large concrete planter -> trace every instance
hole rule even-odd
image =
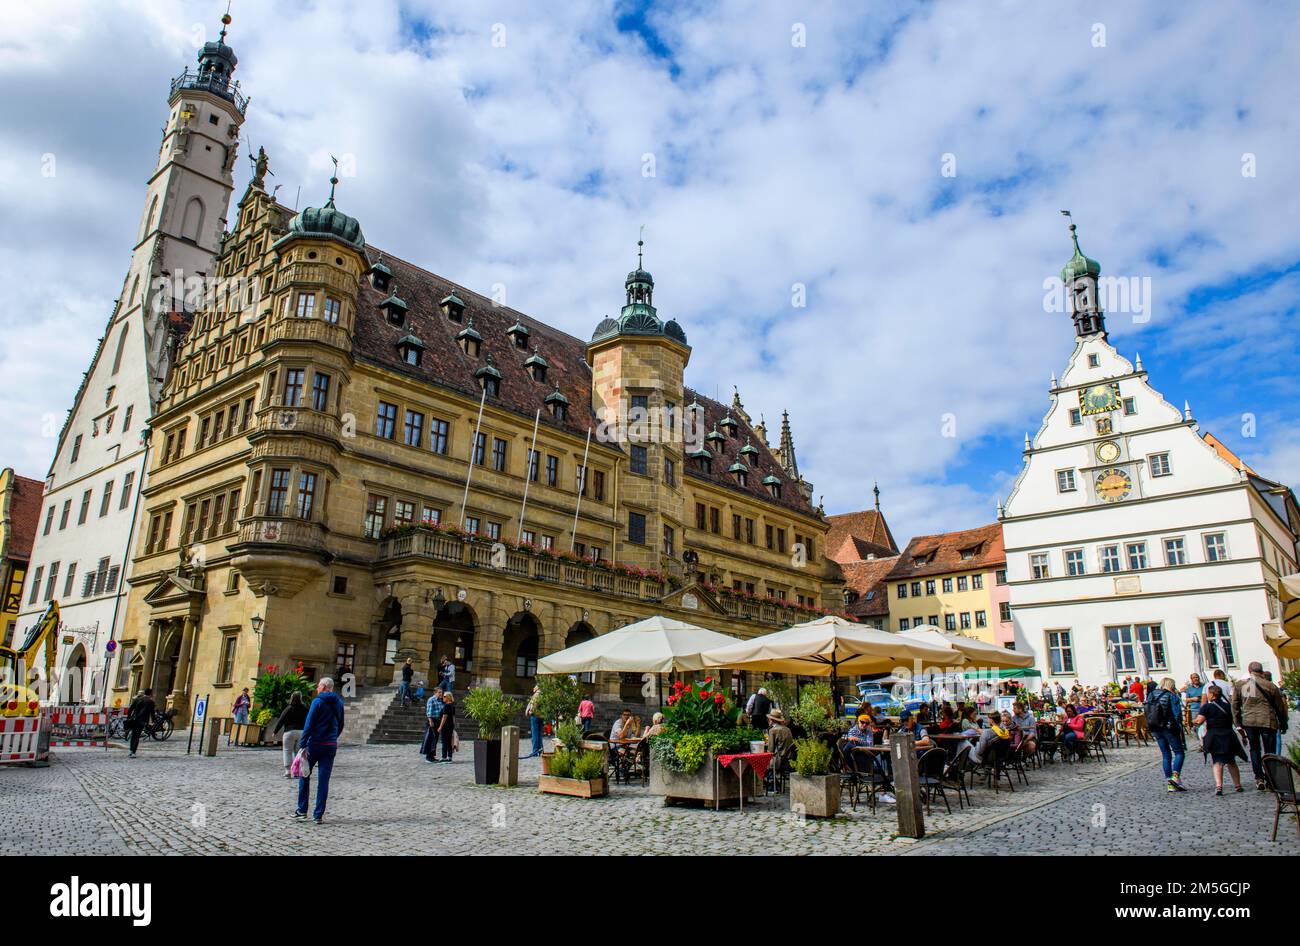
[[[801,776],[796,773],[790,773],[789,781],[791,811],[800,812],[809,817],[827,818],[837,816],[841,800],[841,781],[839,775],[809,776]]]
[[[665,805],[686,801],[720,805],[735,805],[740,801],[741,782],[733,770],[720,768],[713,753],[709,753],[697,771],[690,773],[671,772],[656,764],[650,766],[650,794],[663,796]],[[758,793],[757,777],[751,768],[746,767],[744,774],[745,793],[749,798]]]

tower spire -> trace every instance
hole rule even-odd
[[[337,176],[339,163],[337,158],[331,155],[330,159],[333,163],[334,171],[329,181],[331,186],[329,197],[326,207],[334,207],[335,195],[335,190],[336,186],[339,181]]]
[[[875,510],[879,513],[881,511],[880,498],[880,490],[877,482],[873,482],[873,489]]]
[[[798,480],[799,476],[793,438],[788,416],[788,410],[783,410],[780,440],[778,451],[780,462],[786,473],[793,479]]]
[[[1070,220],[1069,229],[1074,252],[1061,271],[1061,278],[1068,296],[1072,319],[1078,336],[1085,337],[1105,333],[1104,316],[1100,304],[1098,291],[1099,263],[1085,256],[1081,250],[1076,226],[1069,210],[1060,210],[1061,214]]]

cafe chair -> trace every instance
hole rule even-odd
[[[1118,722],[1117,729],[1117,735],[1123,739],[1124,747],[1127,748],[1131,740],[1136,741],[1139,745],[1143,744],[1138,728],[1138,717],[1134,716],[1122,719]]]
[[[1028,785],[1027,774],[1025,764],[1025,755],[1022,746],[1010,746],[1006,752],[1005,763],[1005,768],[1014,774],[1024,785]]]
[[[1000,791],[1000,782],[1002,778],[1006,778],[1010,791],[1014,793],[1014,780],[1006,764],[1006,758],[1009,748],[1009,740],[999,740],[990,747],[988,757],[980,763],[975,763],[970,772],[970,783],[972,788],[977,777],[981,778],[985,783],[987,787],[993,787],[996,793]]]
[[[959,802],[959,809],[969,806],[973,807],[966,785],[966,777],[972,766],[970,755],[973,748],[968,742],[958,750],[952,761],[948,763],[943,776],[945,787],[953,789]]]
[[[1267,785],[1274,795],[1276,803],[1275,814],[1271,841],[1276,841],[1280,818],[1284,814],[1290,814],[1295,817],[1297,832],[1300,836],[1300,797],[1297,786],[1300,785],[1300,767],[1285,757],[1273,754],[1263,755],[1262,762],[1266,776]]]
[[[926,813],[930,814],[933,797],[937,793],[943,802],[948,814],[952,814],[945,790],[945,774],[947,767],[946,751],[939,748],[932,748],[923,753],[918,761],[918,782],[922,799],[926,807]]]
[[[1105,719],[1091,718],[1085,721],[1084,736],[1084,753],[1103,762],[1108,761],[1105,751]]]

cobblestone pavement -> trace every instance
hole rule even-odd
[[[122,750],[60,750],[49,769],[0,767],[0,854],[393,854],[566,853],[589,854],[718,853],[948,854],[953,853],[1191,853],[1207,838],[1219,839],[1242,853],[1300,854],[1294,825],[1284,824],[1275,845],[1266,841],[1273,813],[1273,796],[1255,791],[1215,799],[1209,774],[1196,755],[1187,767],[1188,794],[1168,796],[1160,783],[1154,747],[1111,751],[1109,763],[1058,764],[1030,773],[1030,786],[996,794],[981,787],[973,791],[974,807],[947,815],[941,803],[926,820],[928,836],[920,841],[898,840],[893,806],[849,811],[831,822],[793,819],[785,797],[760,799],[743,813],[669,807],[640,787],[613,786],[610,799],[585,800],[537,794],[538,761],[524,761],[519,789],[474,786],[468,746],[453,765],[429,765],[410,747],[345,747],[339,752],[324,826],[291,819],[297,781],[283,779],[279,750],[222,749],[214,759],[185,755],[183,732],[167,743],[142,745],[140,757],[131,761]]]

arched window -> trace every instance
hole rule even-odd
[[[199,197],[194,197],[187,203],[183,219],[181,235],[183,239],[196,242],[202,229],[204,210],[203,204]]]
[[[122,360],[129,327],[129,323],[124,325],[120,334],[116,350],[112,367],[112,374],[116,375],[119,371]]]

